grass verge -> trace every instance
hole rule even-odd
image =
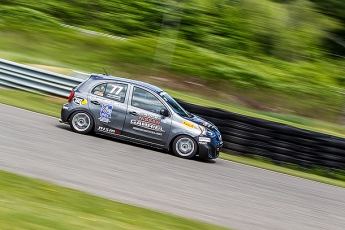
[[[120,229],[141,229],[145,230],[162,229],[169,229],[173,230],[188,229],[220,230],[225,228],[212,225],[172,215],[133,206],[105,199],[84,193],[79,191],[58,186],[45,182],[16,175],[8,172],[0,171],[0,229],[54,229],[58,230],[81,229]]]
[[[26,92],[15,90],[0,89],[0,103],[1,103],[21,108],[40,113],[51,116],[58,117],[60,116],[60,111],[63,103],[67,101],[65,98],[65,100],[60,98],[48,97],[41,95]]]
[[[345,188],[345,181],[334,179],[319,175],[313,174],[309,172],[300,171],[295,169],[290,168],[276,165],[272,163],[268,162],[265,162],[261,160],[245,157],[232,155],[221,153],[220,158],[231,161],[256,167],[289,175],[315,181],[332,185]],[[319,168],[319,172],[322,173],[327,173],[326,171],[322,171]],[[310,171],[317,170],[318,170],[318,169],[310,169]],[[288,166],[287,163],[286,166]],[[305,170],[307,169],[302,169]]]
[[[67,101],[65,99],[48,97],[20,91],[12,90],[0,89],[0,103],[2,103],[14,106],[36,112],[56,117],[60,117],[60,111],[62,104]],[[240,163],[257,167],[269,170],[286,174],[311,180],[329,184],[345,188],[345,181],[338,179],[332,179],[333,175],[328,173],[321,170],[315,169],[307,171],[308,172],[281,166],[276,165],[271,162],[264,162],[261,160],[251,158],[232,155],[226,154],[221,154],[220,158]],[[316,173],[320,173],[322,175],[316,175]]]

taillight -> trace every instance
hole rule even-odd
[[[72,89],[72,92],[70,94],[68,98],[68,102],[70,102],[73,98],[75,93]]]

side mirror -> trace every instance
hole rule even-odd
[[[161,115],[167,117],[169,116],[169,111],[166,109],[161,109],[160,112]]]

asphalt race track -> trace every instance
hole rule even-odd
[[[183,160],[169,154],[147,148],[142,148],[132,144],[122,143],[103,137],[79,135],[70,131],[69,126],[59,124],[58,119],[0,104],[0,169],[53,182],[57,184],[77,189],[108,198],[204,221],[240,230],[269,230],[273,229],[300,230],[312,230],[319,229],[336,230],[345,229],[345,189],[251,167],[218,159],[212,162],[203,162],[192,160]]]

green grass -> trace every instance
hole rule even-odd
[[[334,179],[319,175],[311,173],[309,172],[316,171],[314,172],[319,171],[319,173],[328,174],[337,176],[342,177],[341,175],[336,175],[329,172],[318,169],[304,169],[302,170],[307,170],[307,172],[296,170],[297,169],[288,168],[288,165],[286,164],[287,167],[284,167],[276,165],[267,161],[267,162],[264,161],[260,159],[257,159],[240,156],[232,155],[221,153],[220,158],[231,161],[252,166],[269,170],[302,178],[319,182],[328,184],[345,188],[345,181]],[[295,166],[293,167],[297,167],[299,166]]]
[[[42,95],[39,95],[31,93],[15,90],[0,89],[0,103],[6,104],[32,111],[40,113],[51,116],[58,117],[60,116],[60,112],[62,105],[62,103],[67,101],[60,98],[47,97]]]
[[[59,230],[112,229],[120,230],[125,229],[162,230],[160,229],[179,230],[219,230],[224,228],[180,217],[113,201],[87,194],[83,192],[58,186],[45,182],[16,175],[8,172],[0,171],[0,229],[23,230],[31,229],[36,230],[45,230],[50,229]]]
[[[2,103],[37,112],[48,115],[56,117],[60,117],[60,111],[62,104],[67,100],[59,98],[53,98],[20,91],[0,89],[0,103]],[[269,170],[291,175],[324,183],[342,187],[345,187],[345,182],[341,175],[337,175],[336,173],[332,173],[317,169],[307,170],[303,169],[299,170],[297,169],[293,169],[276,165],[271,162],[264,162],[260,160],[247,157],[242,157],[233,155],[225,154],[221,154],[220,157],[224,159],[257,167],[262,168]],[[338,178],[336,179],[328,178],[330,177]],[[173,95],[177,96],[177,93]]]

